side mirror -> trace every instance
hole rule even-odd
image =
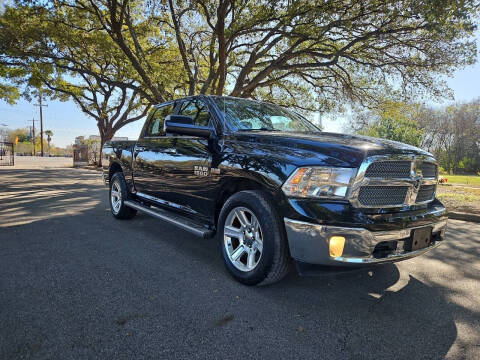
[[[194,136],[206,138],[210,138],[212,131],[211,127],[194,125],[193,120],[190,116],[178,115],[169,115],[165,118],[164,127],[164,132],[167,134],[174,134],[181,135]]]

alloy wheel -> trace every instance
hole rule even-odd
[[[114,181],[111,188],[111,194],[110,192],[111,198],[111,203],[113,212],[116,214],[119,212],[122,204],[122,196],[120,186],[118,182],[119,181]]]
[[[236,207],[230,211],[226,219],[224,229],[224,244],[226,252],[231,263],[239,270],[243,272],[253,271],[259,263],[263,252],[263,233],[259,221],[252,211],[244,207]]]

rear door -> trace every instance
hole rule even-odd
[[[138,196],[144,196],[148,198],[161,198],[164,188],[164,176],[165,160],[169,151],[173,151],[172,146],[172,138],[166,137],[163,129],[166,116],[173,114],[175,106],[174,102],[170,102],[161,105],[152,111],[146,122],[138,141],[135,146],[134,151],[133,167],[135,188]]]

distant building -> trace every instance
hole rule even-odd
[[[8,136],[9,134],[8,130],[4,129],[0,129],[0,142],[7,142],[8,140]]]
[[[87,140],[85,136],[77,136],[75,139],[75,144],[78,145],[84,144],[88,141],[96,141],[100,142],[101,141],[101,137],[98,135],[89,135]],[[115,141],[128,141],[128,137],[114,137],[110,140]]]
[[[83,166],[89,164],[98,164],[100,160],[101,152],[100,143],[101,145],[101,137],[98,135],[89,135],[88,138],[85,136],[78,136],[75,138],[74,153],[74,162],[75,166]],[[128,141],[128,137],[113,137],[111,141]]]
[[[85,140],[84,136],[77,136],[75,139],[75,145],[80,145],[84,144]]]
[[[78,139],[79,143],[77,143],[77,138],[75,140],[76,142],[73,146],[73,166],[75,167],[79,167],[88,165],[89,160],[88,159],[88,146],[81,143],[80,142],[84,139]]]

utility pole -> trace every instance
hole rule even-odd
[[[36,156],[35,149],[35,121],[40,121],[33,118],[32,120],[28,120],[28,121],[32,121],[32,125],[31,127],[32,131],[31,135],[32,135],[33,154],[33,156]]]
[[[34,104],[35,106],[39,106],[40,110],[40,132],[41,152],[41,157],[45,156],[44,155],[43,142],[43,118],[42,107],[48,107],[48,105],[42,105],[42,94],[40,89],[39,92],[39,104]]]

